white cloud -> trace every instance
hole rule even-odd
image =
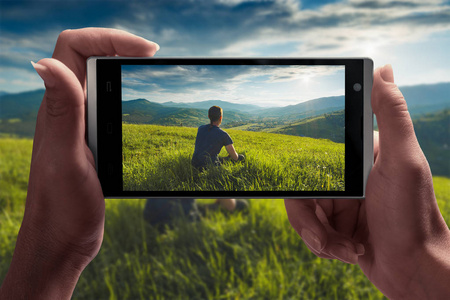
[[[430,43],[430,37],[437,34],[450,35],[450,5],[448,1],[432,0],[377,0],[371,1],[349,0],[317,6],[313,9],[304,8],[300,1],[291,0],[257,1],[231,0],[192,1],[180,0],[166,1],[156,0],[154,1],[135,1],[123,2],[123,14],[118,13],[106,17],[99,11],[97,20],[94,14],[92,23],[122,29],[155,41],[162,47],[156,56],[233,56],[237,57],[274,56],[314,57],[321,56],[370,56],[378,60],[402,65],[405,70],[417,55],[415,45]],[[36,23],[36,27],[20,33],[1,24],[2,30],[0,37],[0,66],[27,70],[29,61],[51,56],[57,38],[60,32],[75,23],[69,12],[57,13],[46,5],[15,6],[2,11],[2,15],[24,21],[37,15],[41,17],[48,12],[50,19],[55,14],[58,18],[58,24],[49,28],[47,23],[43,24]],[[450,48],[450,42],[446,40],[434,40],[429,46],[432,50],[423,52],[421,59],[434,66],[437,57],[441,58],[440,65],[450,64],[448,56],[437,55],[438,48]],[[420,82],[421,76],[405,72],[403,76],[415,82]],[[444,81],[450,80],[446,72],[431,68],[426,72],[445,75]],[[71,9],[70,5],[61,5],[61,9]],[[59,21],[67,13],[67,22]],[[10,80],[6,73],[2,73],[3,79]],[[393,51],[401,48],[403,53]],[[30,7],[36,8],[35,12]],[[406,45],[411,47],[400,47]]]

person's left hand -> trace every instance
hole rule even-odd
[[[160,47],[156,44],[121,30],[94,28],[86,28],[77,30],[67,30],[61,33],[57,41],[52,58],[40,60],[34,67],[44,81],[46,90],[38,115],[33,148],[27,198],[24,217],[10,269],[0,291],[0,295],[12,299],[26,298],[33,293],[49,299],[70,297],[81,272],[99,251],[103,237],[105,205],[101,187],[96,173],[94,159],[85,139],[86,67],[86,59],[91,56],[153,56]],[[11,294],[8,288],[11,284],[17,289]]]

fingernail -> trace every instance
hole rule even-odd
[[[363,245],[359,243],[356,244],[356,248],[357,252],[356,253],[359,257],[359,255],[363,255],[365,253],[365,249],[364,245]]]
[[[322,244],[320,240],[317,235],[316,235],[311,231],[307,229],[302,229],[301,232],[301,236],[304,242],[311,248],[320,253],[322,250],[323,249]]]
[[[52,73],[51,72],[48,67],[45,66],[38,63],[34,63],[32,60],[31,63],[33,67],[44,82],[45,86],[49,88],[53,87],[55,84],[54,78]]]
[[[160,48],[159,44],[158,44],[154,42],[153,42],[156,46],[157,49],[155,50],[158,51],[160,50]]]
[[[344,262],[351,264],[356,264],[358,260],[358,255],[355,253],[350,249],[343,245],[333,245],[331,249],[329,250],[329,254],[338,259]]]

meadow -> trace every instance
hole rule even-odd
[[[106,217],[104,241],[99,254],[83,273],[74,291],[73,299],[294,299],[385,299],[381,293],[369,282],[358,267],[333,260],[319,259],[311,253],[288,223],[282,199],[250,199],[251,208],[248,214],[224,214],[218,211],[197,223],[188,223],[180,218],[175,226],[162,233],[143,221],[142,214],[145,199],[107,199],[106,204]],[[0,138],[0,282],[4,278],[10,263],[18,231],[22,220],[31,154],[32,141],[27,139]],[[449,225],[450,217],[450,179],[443,177],[434,177],[435,192],[441,210]]]
[[[206,191],[210,190],[221,191],[235,191],[239,190],[258,191],[343,191],[345,187],[344,179],[345,169],[345,151],[344,144],[336,143],[323,139],[318,139],[271,133],[226,129],[232,138],[237,152],[244,155],[247,159],[242,163],[235,163],[229,162],[219,166],[211,166],[201,173],[191,166],[191,162],[197,132],[197,128],[151,125],[123,124],[122,134],[123,150],[123,168],[124,190],[137,191]],[[224,157],[228,155],[224,147],[219,156]]]

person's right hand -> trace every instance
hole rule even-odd
[[[290,223],[302,238],[312,252],[323,258],[337,259],[349,263],[358,263],[365,274],[374,285],[389,298],[450,299],[450,232],[439,210],[434,193],[430,168],[416,138],[405,100],[394,82],[392,69],[389,65],[375,70],[372,97],[372,106],[378,122],[379,136],[375,135],[374,151],[375,162],[368,180],[365,200],[344,200],[340,199],[306,200],[285,199],[285,203]]]

